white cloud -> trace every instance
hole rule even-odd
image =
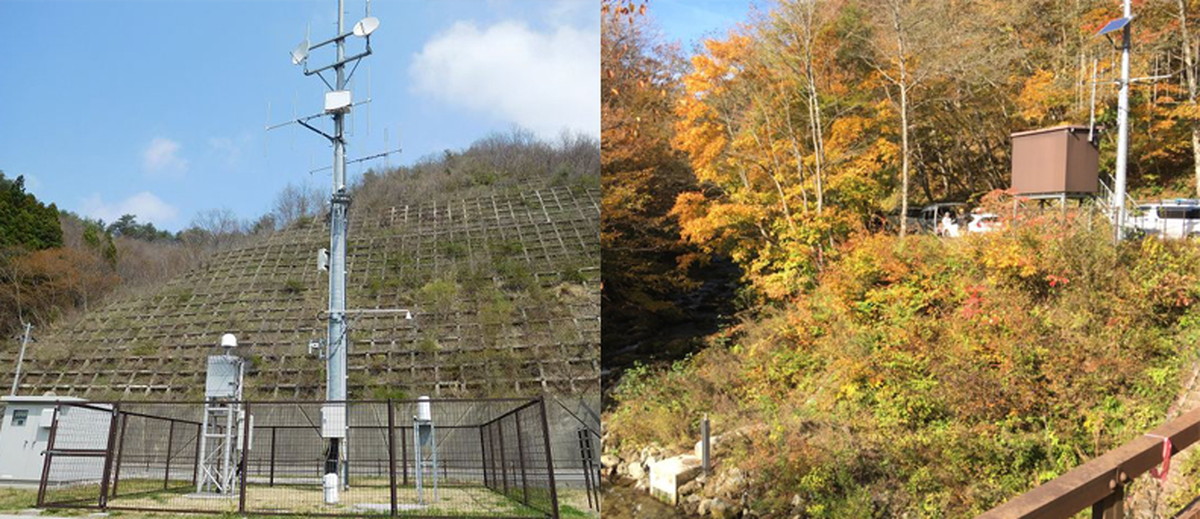
[[[529,129],[546,138],[557,137],[563,129],[598,136],[600,124],[599,27],[578,28],[561,24],[542,33],[521,22],[505,21],[482,29],[471,22],[458,22],[428,42],[415,57],[409,72],[417,89],[451,104],[486,113]]]
[[[81,213],[92,218],[99,218],[110,224],[125,214],[135,214],[140,223],[151,222],[157,226],[162,227],[175,221],[179,213],[177,209],[150,192],[143,191],[115,203],[106,203],[99,193],[95,193],[84,199],[81,204]]]
[[[176,177],[181,176],[187,171],[189,161],[179,156],[180,143],[167,138],[155,137],[144,150],[142,155],[144,171],[152,175],[160,175]]]

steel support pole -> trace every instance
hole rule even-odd
[[[485,439],[485,433],[486,425],[479,427],[480,435],[481,457],[481,467],[484,485],[484,486],[491,489],[488,470],[488,454],[487,443]]]
[[[166,460],[165,464],[163,488],[165,491],[169,486],[169,480],[173,447],[173,441],[175,426],[175,420],[169,420],[168,443],[166,453]]]
[[[1119,86],[1118,109],[1118,131],[1117,154],[1115,169],[1114,191],[1113,196],[1115,238],[1118,242],[1122,237],[1125,221],[1125,208],[1127,165],[1129,142],[1128,121],[1129,109],[1130,63],[1131,31],[1131,22],[1127,22],[1122,30],[1121,76]],[[1132,18],[1130,0],[1123,0],[1123,17]]]
[[[559,509],[554,470],[552,450],[544,395],[538,398],[542,425],[545,452],[546,454],[547,470],[551,507],[551,514],[554,519],[559,519]]]
[[[124,450],[124,445],[127,429],[128,414],[122,414],[120,422],[120,429],[119,438],[117,444],[117,454],[115,467],[113,481],[110,491],[112,497],[116,496],[118,489]]]
[[[387,400],[388,410],[387,416],[388,422],[387,442],[388,446],[389,481],[390,495],[390,511],[392,516],[396,516],[398,512],[397,486],[395,460],[396,462],[395,449],[395,436],[394,431],[395,427],[394,408],[392,400]]]
[[[331,402],[344,402],[347,398],[346,384],[347,334],[345,316],[346,236],[346,226],[349,197],[345,189],[345,164],[344,114],[341,110],[333,114],[334,130],[333,146],[334,147],[330,222],[329,299],[327,349],[327,400]],[[330,438],[327,453],[326,473],[340,473],[344,485],[348,481],[348,468],[344,462],[344,440],[348,434],[343,430],[340,438]],[[336,73],[335,90],[344,90],[346,84],[343,60],[345,56],[344,37],[336,40],[336,63],[333,67]],[[338,35],[345,34],[344,0],[338,0]]]
[[[239,485],[239,513],[245,513],[247,472],[247,463],[250,447],[250,407],[249,403],[243,402],[240,408],[244,410],[245,414],[243,421],[243,430],[241,450]]]
[[[501,481],[504,495],[508,495],[508,474],[509,470],[505,453],[504,437],[503,430],[503,420],[496,422],[497,429],[498,441],[500,445],[500,451]]]
[[[120,403],[114,404],[110,421],[104,466],[103,470],[99,500],[100,509],[107,510],[108,493],[116,440],[116,434],[120,413]]]
[[[193,470],[192,485],[198,485],[198,477],[199,467],[201,463],[201,446],[204,440],[203,436],[204,430],[204,424],[197,424],[197,435],[194,459]],[[205,413],[205,423],[207,420],[207,410]],[[200,492],[199,486],[196,492]]]
[[[528,484],[526,470],[526,465],[527,461],[523,447],[523,440],[524,436],[522,431],[519,413],[515,417],[516,439],[518,451],[520,472],[521,476],[523,503],[528,505],[529,501],[528,492]],[[589,495],[589,504],[590,502],[590,493]]]
[[[277,427],[273,426],[271,428],[271,448],[270,455],[269,478],[269,486],[273,487],[274,485],[276,466],[276,449]]]
[[[37,506],[44,506],[45,502],[45,495],[57,433],[61,404],[55,406],[47,445],[47,449],[44,455],[42,474],[39,483],[37,498]]]

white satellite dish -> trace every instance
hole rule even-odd
[[[378,19],[374,17],[367,17],[356,23],[353,28],[353,33],[355,36],[362,37],[368,36],[378,28],[380,23]]]
[[[294,65],[298,65],[304,61],[305,61],[309,53],[309,41],[306,39],[291,51],[291,60]]]

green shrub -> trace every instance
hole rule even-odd
[[[283,289],[285,293],[294,295],[302,293],[307,288],[304,282],[301,280],[293,278],[288,278],[283,285]]]
[[[668,368],[639,367],[626,372],[613,394],[614,405],[604,420],[614,448],[622,451],[655,442],[683,449],[696,440],[698,417],[709,412],[718,431],[742,427],[748,445],[728,452],[726,461],[749,471],[763,510],[787,510],[798,494],[807,517],[893,515],[973,516],[1163,423],[1168,405],[1177,399],[1184,378],[1200,356],[1200,268],[1200,242],[1151,240],[1113,244],[1105,221],[1071,221],[1056,213],[995,233],[948,241],[929,236],[861,235],[848,242],[810,290],[756,310],[750,319],[712,339],[713,344],[691,359]]]

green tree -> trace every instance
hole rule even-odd
[[[33,194],[25,192],[25,183],[23,175],[12,179],[8,179],[0,170],[0,247],[17,247],[36,250],[62,246],[62,233],[58,219],[58,210],[54,204],[46,205],[36,199]]]

